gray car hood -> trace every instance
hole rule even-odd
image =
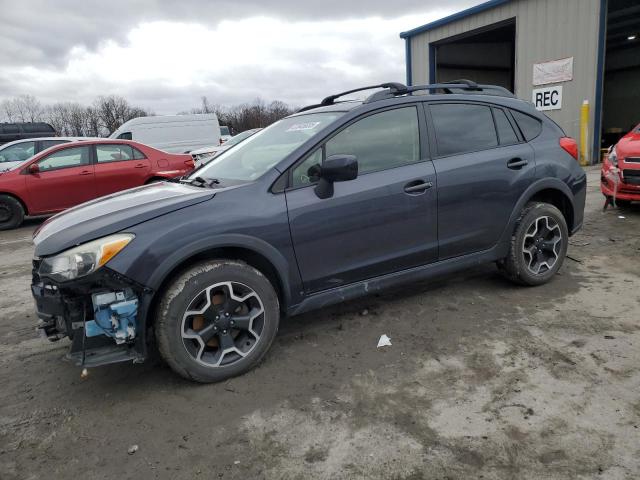
[[[72,247],[125,229],[159,216],[211,199],[215,194],[215,190],[171,182],[160,182],[120,192],[79,205],[54,216],[48,220],[34,233],[35,255],[40,256],[52,255]]]

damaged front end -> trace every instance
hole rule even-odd
[[[42,336],[54,342],[68,336],[72,343],[68,356],[76,365],[89,367],[125,361],[142,362],[147,354],[144,322],[152,291],[138,284],[103,265],[116,254],[111,247],[122,238],[117,238],[110,243],[102,241],[92,252],[91,243],[54,257],[34,259],[32,289],[39,319],[38,330]]]

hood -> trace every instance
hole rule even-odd
[[[620,140],[616,146],[616,150],[618,158],[635,157],[640,157],[640,132],[636,132],[635,130],[626,135]]]
[[[211,199],[216,194],[213,190],[172,182],[160,182],[128,190],[97,199],[72,208],[50,218],[34,233],[35,256],[44,256],[54,254],[83,243],[114,233],[176,210]]]
[[[224,146],[218,145],[215,146],[211,146],[205,147],[190,151],[191,156],[192,155],[198,155],[207,153],[216,152],[224,148]]]

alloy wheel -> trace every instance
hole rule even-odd
[[[203,290],[192,299],[183,316],[181,330],[183,343],[188,353],[199,363],[208,367],[228,366],[241,360],[252,351],[260,340],[265,324],[265,313],[262,301],[256,292],[245,284],[228,281],[214,284]]]
[[[543,274],[552,269],[558,260],[563,240],[560,226],[552,217],[546,216],[542,216],[533,221],[524,236],[522,252],[528,269],[531,273],[538,275]]]

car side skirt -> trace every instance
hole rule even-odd
[[[287,315],[292,316],[364,296],[370,295],[391,287],[403,284],[421,281],[445,274],[496,261],[507,256],[509,248],[509,243],[500,243],[490,249],[475,253],[452,258],[421,266],[373,278],[309,295],[302,302],[287,309]]]

